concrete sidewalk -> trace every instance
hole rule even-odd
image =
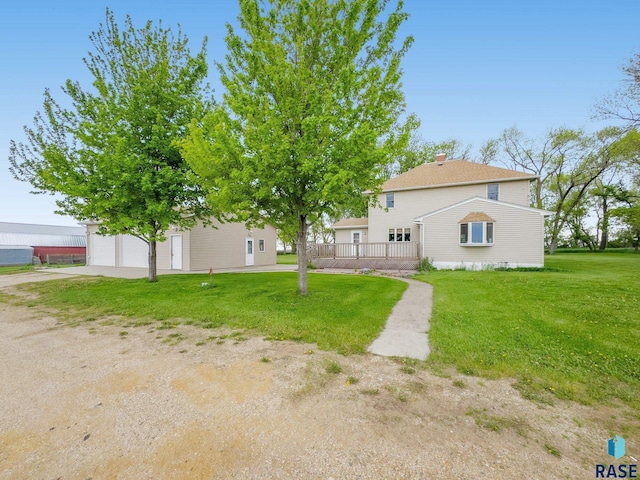
[[[429,353],[427,332],[429,328],[432,304],[432,286],[423,282],[402,278],[397,278],[410,284],[399,302],[395,305],[382,333],[368,348],[368,352],[382,356],[406,357],[425,360]],[[19,275],[21,282],[40,281],[81,275],[92,276],[99,276],[134,279],[148,277],[148,270],[144,268],[95,266],[80,266],[76,267],[41,269],[36,272],[31,272]],[[297,265],[273,265],[265,266],[244,267],[233,269],[216,269],[214,273],[227,273],[278,272],[297,271]],[[187,274],[198,274],[207,275],[208,271],[157,270],[158,275]],[[331,273],[352,274],[352,271],[319,270],[315,273]],[[11,284],[19,279],[16,275],[12,281],[8,280],[4,283]],[[4,285],[0,277],[0,288]]]
[[[368,348],[369,352],[377,355],[415,358],[421,360],[425,360],[430,352],[428,342],[427,332],[429,328],[432,306],[432,286],[426,283],[408,279],[399,279],[408,282],[409,286],[398,303],[394,307],[382,333]]]

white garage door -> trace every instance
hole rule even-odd
[[[148,267],[148,244],[136,237],[128,235],[122,235],[121,254],[121,265],[125,267]]]
[[[90,252],[90,265],[115,266],[116,261],[115,248],[115,237],[111,236],[103,236],[93,233],[90,236],[91,251]]]

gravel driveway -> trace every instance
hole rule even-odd
[[[561,403],[545,407],[523,399],[507,380],[493,381],[451,373],[438,376],[397,360],[370,355],[343,356],[318,350],[314,345],[267,341],[249,335],[187,327],[159,331],[156,325],[125,329],[112,319],[73,319],[63,322],[41,308],[16,304],[9,284],[20,281],[21,274],[11,280],[1,276],[0,303],[0,479],[151,479],[200,478],[401,479],[592,478],[596,463],[606,463],[607,419],[612,411]],[[330,361],[340,365],[342,373],[328,373]]]

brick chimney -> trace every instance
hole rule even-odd
[[[446,154],[444,153],[440,153],[436,155],[436,163],[440,166],[442,166],[446,160]]]

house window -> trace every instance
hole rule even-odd
[[[259,239],[259,252],[264,252],[265,250],[265,243],[264,239]]]
[[[494,222],[469,222],[469,223],[460,223],[460,245],[491,245],[494,241]]]
[[[392,228],[388,230],[388,236],[389,242],[411,242],[411,228]]]
[[[487,187],[487,198],[493,200],[499,200],[499,184],[488,184]]]
[[[393,193],[387,193],[386,196],[386,208],[394,208],[395,204],[395,194]]]

